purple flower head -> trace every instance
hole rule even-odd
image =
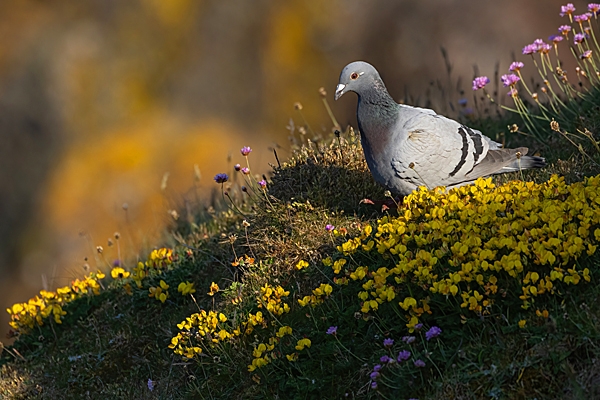
[[[383,342],[384,347],[389,347],[393,346],[394,342],[394,340],[390,338],[385,338]]]
[[[371,384],[371,388],[373,389],[377,389],[378,387],[378,386],[377,382],[373,381]]]
[[[432,326],[426,333],[426,337],[427,341],[440,335],[442,332],[441,328],[440,328],[436,326]]]
[[[248,175],[250,172],[249,168],[245,167],[242,167],[241,170],[242,173],[246,175]]]
[[[527,55],[537,52],[538,46],[534,44],[528,44],[530,45],[526,45],[522,50],[522,54]]]
[[[414,328],[414,329],[418,331],[422,329],[423,325],[423,323],[419,323],[415,325]]]
[[[260,187],[264,189],[265,187],[266,189],[267,183],[264,179],[260,181],[257,183],[261,186]]]
[[[501,79],[505,87],[512,86],[513,86],[520,80],[519,76],[518,76],[514,74],[504,74],[506,75],[502,75]]]
[[[539,48],[539,52],[546,54],[552,49],[552,45],[546,43],[542,43]]]
[[[115,259],[112,264],[114,268],[115,267],[119,267],[121,265],[121,261],[119,259]]]
[[[594,15],[596,15],[600,10],[600,4],[596,3],[589,3],[588,6],[588,11]]]
[[[511,88],[507,94],[508,96],[515,97],[518,95],[518,91],[513,87],[514,88]]]
[[[326,334],[331,335],[335,335],[337,332],[338,327],[336,326],[330,326],[326,332]]]
[[[416,337],[414,336],[404,336],[403,338],[402,336],[402,341],[408,344],[410,344],[416,341]]]
[[[488,77],[486,76],[478,76],[480,77],[476,77],[473,81],[473,90],[476,90],[484,88],[490,81]]]
[[[590,58],[592,54],[592,50],[586,50],[582,55],[581,53],[580,58],[583,59],[588,59]]]
[[[559,35],[552,35],[547,39],[549,40],[556,44],[563,40],[564,39],[563,36]]]
[[[509,71],[518,71],[524,67],[524,63],[516,61],[514,63],[513,61],[509,67]]]
[[[587,21],[593,16],[591,13],[584,13],[586,14],[577,15],[573,17],[574,21],[580,23]]]
[[[376,381],[377,379],[380,375],[380,373],[376,371],[370,373],[370,378],[371,380]]]
[[[585,39],[586,35],[582,33],[578,33],[574,35],[574,44],[581,44]]]
[[[411,352],[406,350],[402,350],[404,351],[400,351],[398,355],[397,360],[399,362],[405,361],[409,359],[411,355]]]
[[[241,169],[241,165],[239,164],[235,164],[234,166],[234,170],[236,171],[240,171]]]
[[[250,147],[246,146],[244,146],[240,151],[243,156],[247,156],[252,150]]]
[[[414,363],[415,367],[422,368],[426,366],[426,364],[423,360],[419,359],[417,359]]]
[[[215,175],[214,179],[216,183],[223,183],[227,182],[229,178],[227,174],[223,173],[218,173],[220,174]]]
[[[379,372],[382,368],[382,365],[377,364],[373,367],[373,371],[375,372]]]
[[[386,363],[390,363],[393,359],[386,355],[385,355],[381,357],[380,358],[380,362],[386,364]]]
[[[558,29],[559,33],[560,33],[563,35],[567,35],[572,29],[572,27],[568,25],[561,25]]]
[[[573,4],[571,3],[569,3],[561,7],[561,9],[560,16],[562,17],[566,15],[570,15],[576,10]]]
[[[334,230],[335,228],[335,226],[330,224],[328,224],[325,226],[325,230],[328,232],[330,232]]]
[[[150,379],[148,379],[147,386],[150,391],[153,391],[155,387],[155,381],[153,381]]]

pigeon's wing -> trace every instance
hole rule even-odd
[[[420,184],[415,183],[416,186],[424,185],[430,188],[438,186],[451,186],[478,178],[469,175],[474,169],[487,155],[491,147],[498,148],[499,144],[492,141],[479,132],[457,122],[439,115],[426,113],[419,113],[405,120],[398,128],[405,130],[404,140],[397,155],[393,161],[393,166],[398,176],[404,179],[409,175]]]
[[[472,169],[466,176],[469,179],[475,179],[479,177],[506,172],[517,171],[520,169],[531,168],[529,161],[539,157],[523,157],[528,153],[528,148],[524,147],[513,149],[503,149],[489,150],[485,158]]]

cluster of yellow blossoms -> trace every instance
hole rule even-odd
[[[309,304],[314,307],[323,303],[324,299],[332,293],[333,289],[331,285],[322,283],[320,286],[312,290],[313,294],[309,296],[305,296],[301,299],[298,299],[298,303],[303,307]]]
[[[377,310],[381,304],[401,297],[399,304],[407,313],[408,329],[412,330],[423,313],[431,313],[428,302],[434,294],[459,298],[460,307],[473,311],[479,315],[488,313],[498,294],[505,297],[509,288],[517,285],[523,308],[528,309],[538,296],[556,294],[557,285],[574,285],[591,279],[589,269],[580,267],[579,258],[594,255],[600,240],[600,176],[587,178],[583,181],[569,185],[561,178],[553,175],[548,182],[537,184],[530,182],[511,182],[496,188],[490,179],[478,179],[474,185],[466,186],[446,192],[442,189],[428,190],[422,188],[405,198],[399,209],[397,218],[385,217],[377,222],[376,231],[369,224],[364,228],[361,236],[350,239],[337,248],[344,256],[333,263],[327,259],[323,261],[332,267],[334,274],[356,281],[364,282],[358,296],[362,301],[362,313]],[[357,251],[379,253],[380,265],[386,265],[374,270],[346,259]]]
[[[203,351],[197,344],[201,341],[208,343],[209,346],[213,346],[221,342],[230,340],[233,336],[239,336],[242,332],[238,329],[234,329],[230,332],[224,324],[228,319],[224,314],[211,311],[207,312],[202,310],[198,313],[194,313],[176,326],[181,330],[176,336],[171,339],[171,344],[169,344],[169,348],[173,349],[174,353],[188,358],[192,358]]]
[[[287,297],[290,292],[285,290],[280,286],[273,288],[267,282],[260,290],[260,295],[257,300],[258,309],[264,307],[271,313],[277,316],[279,316],[284,313],[288,313],[290,309],[289,304],[282,302],[282,297]]]
[[[11,320],[8,324],[18,333],[25,333],[30,331],[35,326],[43,326],[43,320],[51,316],[57,324],[62,324],[62,317],[67,314],[62,307],[66,304],[80,297],[90,294],[98,295],[101,287],[98,281],[106,277],[102,272],[90,273],[90,274],[82,280],[78,279],[74,280],[71,285],[59,288],[54,291],[41,290],[39,294],[25,303],[18,303],[7,309],[7,311],[11,316]]]
[[[98,295],[103,287],[101,281],[106,275],[100,271],[90,273],[86,278],[73,280],[70,286],[61,287],[53,291],[42,290],[39,295],[24,303],[17,303],[6,310],[11,316],[10,326],[15,330],[17,334],[27,332],[36,326],[42,326],[45,318],[52,317],[57,324],[62,323],[62,317],[67,314],[63,309],[64,305],[80,297],[88,295]],[[161,274],[165,270],[173,268],[176,257],[172,249],[162,248],[151,252],[146,262],[139,262],[132,273],[119,266],[114,267],[110,272],[111,277],[116,281],[122,281],[124,289],[128,294],[132,294],[130,284],[132,278],[140,289],[144,278]],[[162,280],[158,287],[149,288],[149,296],[163,302],[168,298],[168,285]],[[178,286],[178,291],[184,295],[196,292],[191,282],[183,282]]]

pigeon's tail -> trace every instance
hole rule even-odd
[[[526,169],[541,168],[545,167],[546,163],[545,158],[536,156],[523,156],[518,159],[507,165],[497,172],[498,173],[514,172]]]

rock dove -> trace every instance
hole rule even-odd
[[[425,186],[431,189],[438,186],[451,188],[469,184],[480,177],[546,166],[544,158],[526,155],[528,150],[525,146],[514,149],[504,149],[501,144],[491,140],[480,132],[428,109],[399,104],[392,99],[376,69],[366,62],[358,61],[349,64],[342,70],[335,94],[336,101],[346,92],[353,91],[358,95],[357,117],[363,149],[368,166],[375,180],[397,194],[407,195],[420,186]]]

